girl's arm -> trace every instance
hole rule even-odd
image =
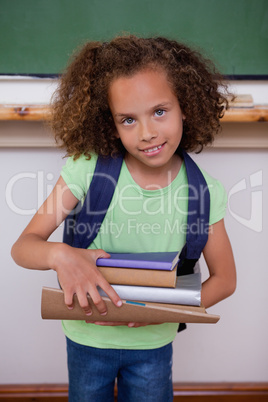
[[[88,316],[92,313],[88,303],[87,294],[89,294],[97,308],[101,314],[107,314],[107,309],[105,303],[100,296],[96,286],[101,287],[111,299],[115,305],[120,306],[122,303],[118,295],[101,274],[96,266],[96,260],[100,257],[108,257],[109,255],[102,250],[87,250],[74,248],[66,244],[47,241],[49,237],[62,222],[74,207],[78,201],[69,189],[61,176],[50,195],[32,219],[12,248],[12,257],[17,264],[30,269],[36,269],[41,270],[52,269],[56,271],[60,282],[64,292],[65,302],[68,307],[72,309],[73,295],[76,294],[80,305]]]
[[[229,239],[224,226],[224,219],[210,226],[210,231],[207,243],[203,251],[204,257],[208,266],[210,277],[202,284],[201,301],[205,308],[213,305],[231,295],[235,291],[236,285],[236,272],[234,259]]]

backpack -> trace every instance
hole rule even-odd
[[[107,157],[99,156],[96,165],[92,180],[88,191],[83,203],[79,202],[72,212],[69,214],[65,220],[63,236],[63,242],[75,247],[82,248],[88,248],[97,235],[105,216],[111,202],[118,179],[120,173],[123,160],[123,154],[116,157]],[[177,275],[186,275],[194,272],[194,266],[200,257],[208,238],[208,232],[210,205],[210,197],[208,187],[205,178],[197,165],[189,155],[185,151],[181,150],[181,155],[184,161],[186,169],[188,184],[188,211],[186,241],[185,245],[181,251]],[[179,325],[179,332],[187,326]],[[86,230],[90,224],[90,233]]]

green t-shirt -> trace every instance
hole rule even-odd
[[[167,187],[160,189],[154,186],[152,190],[145,190],[136,184],[127,168],[124,161],[112,201],[97,236],[89,248],[94,249],[103,249],[107,252],[121,253],[128,252],[147,252],[180,251],[184,245],[186,239],[188,200],[187,202],[188,184],[185,166],[183,163],[177,176]],[[173,323],[167,323],[136,328],[129,328],[125,326],[101,326],[93,324],[88,324],[83,321],[63,321],[63,329],[66,336],[77,343],[99,348],[132,349],[149,349],[161,347],[174,340],[177,332],[178,325]],[[89,162],[83,155],[75,161],[70,157],[62,170],[61,175],[72,192],[78,199],[82,199],[87,193],[96,164],[97,156],[93,155]],[[210,225],[224,218],[226,206],[226,194],[222,185],[202,170],[209,188],[211,200],[210,213]],[[80,230],[91,230],[89,224]]]

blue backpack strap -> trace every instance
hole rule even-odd
[[[208,239],[210,204],[210,196],[208,186],[204,177],[200,169],[190,156],[184,151],[182,151],[182,157],[183,157],[186,169],[188,182],[188,211],[187,226],[186,243],[180,254],[180,261],[178,274],[181,275],[192,273],[196,262],[199,259]]]
[[[123,160],[123,156],[119,154],[116,158],[99,156],[96,165],[93,177],[88,191],[83,204],[79,203],[76,207],[65,220],[63,239],[63,242],[78,248],[86,248],[90,245],[97,235],[104,218],[111,202],[118,179],[120,173]]]

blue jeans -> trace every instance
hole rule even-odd
[[[172,343],[157,349],[142,350],[108,349],[101,349],[85,346],[75,343],[67,338],[68,367],[69,373],[69,402],[114,402],[114,389],[115,379],[117,379],[118,398],[118,402],[169,402],[173,401],[172,371]]]

